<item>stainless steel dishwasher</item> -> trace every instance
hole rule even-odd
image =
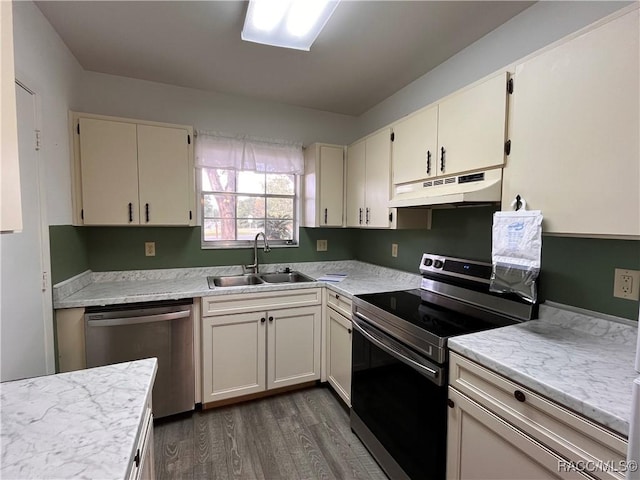
[[[150,302],[99,307],[88,307],[85,312],[86,367],[101,366],[152,357],[157,358],[158,368],[152,396],[154,418],[159,418],[174,414],[194,410],[195,386],[192,306],[193,300],[185,300]]]

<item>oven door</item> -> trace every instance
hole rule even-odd
[[[352,390],[351,427],[367,447],[391,479],[445,479],[446,445],[447,392],[445,368],[434,364],[369,323],[358,313],[354,313],[353,320],[352,355]]]

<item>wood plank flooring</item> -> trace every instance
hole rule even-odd
[[[154,426],[154,439],[156,476],[157,480],[178,479],[244,479],[248,480],[313,479],[359,479],[386,480],[387,478],[366,449],[350,429],[348,413],[331,391],[323,386],[307,389],[235,405],[194,413],[191,417],[161,422]]]

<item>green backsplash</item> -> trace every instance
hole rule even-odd
[[[354,259],[415,273],[422,253],[429,252],[490,262],[492,213],[496,210],[491,207],[464,208],[433,210],[432,230],[426,230],[300,229],[300,246],[296,248],[277,248],[266,254],[259,250],[260,263],[278,263]],[[96,271],[131,270],[248,264],[253,261],[251,249],[200,249],[200,227],[89,227],[51,226],[50,231],[51,245],[52,279],[56,283],[89,269]],[[540,278],[540,298],[631,319],[638,320],[638,302],[612,298],[614,268],[640,269],[640,241],[555,237],[543,236],[542,271]],[[144,244],[148,241],[156,242],[156,257],[144,257]],[[317,239],[328,239],[328,252],[316,252]],[[391,256],[391,243],[399,244],[397,259]]]

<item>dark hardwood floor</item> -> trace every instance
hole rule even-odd
[[[291,479],[388,479],[349,427],[348,412],[328,388],[315,387],[272,397],[195,413],[190,417],[160,422],[154,426],[154,439],[156,476],[157,480],[176,479],[263,479],[268,480]]]

